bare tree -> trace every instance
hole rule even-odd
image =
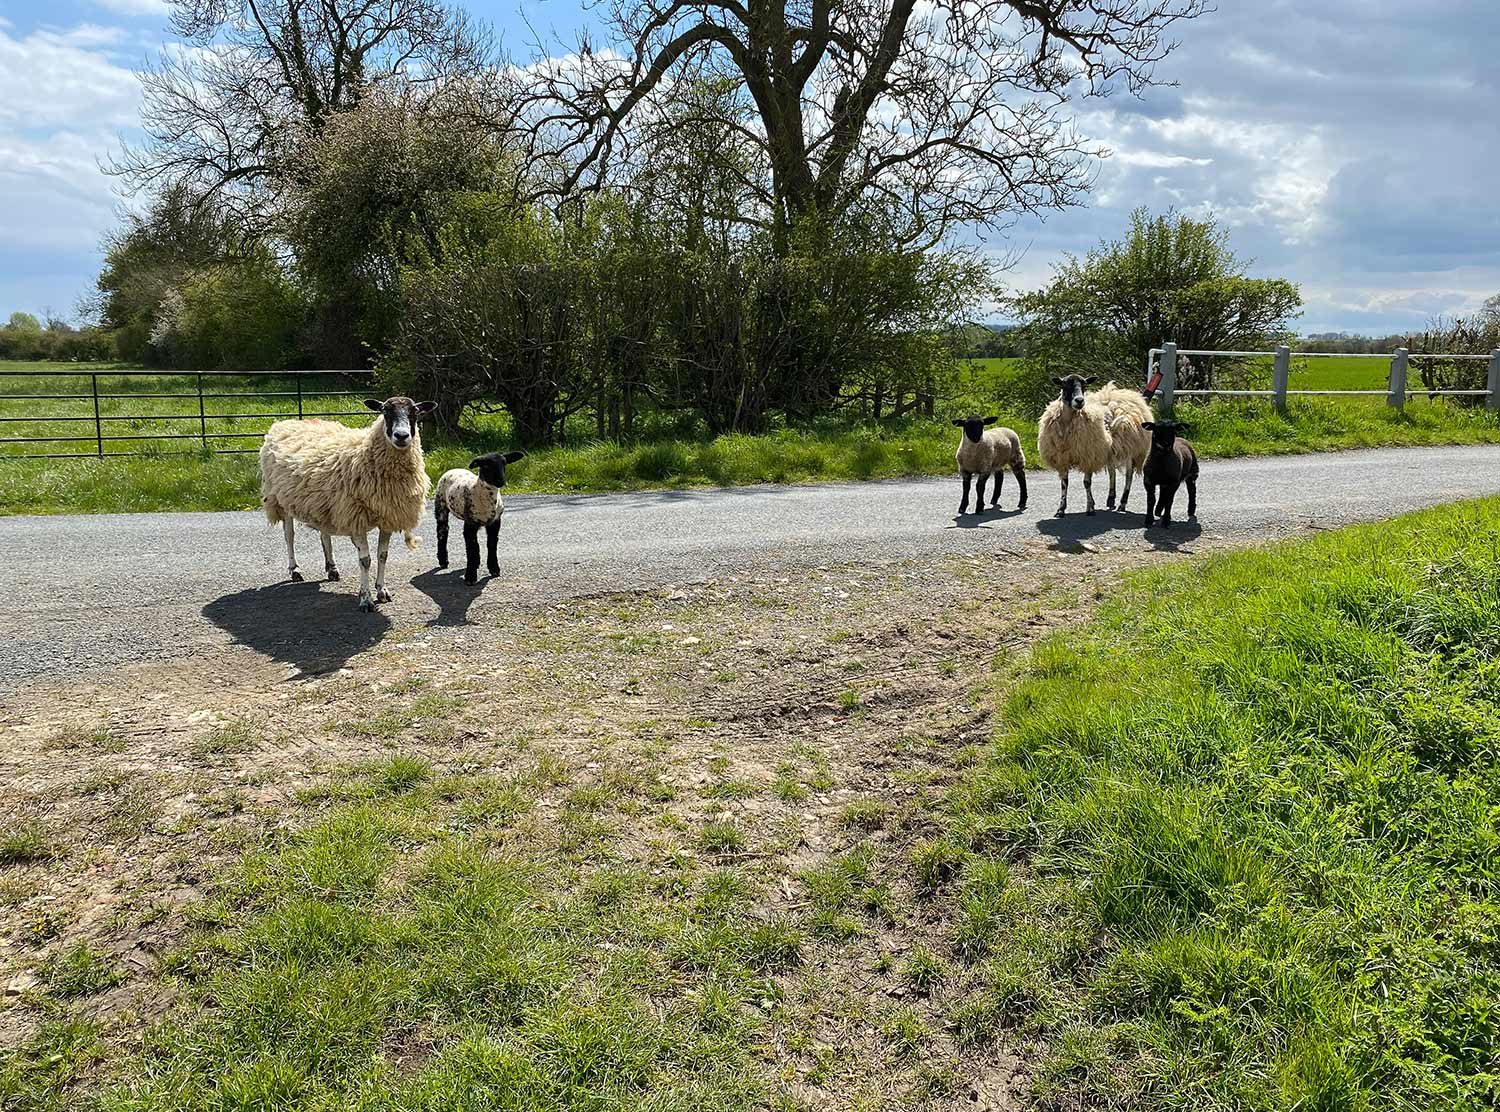
[[[463,15],[437,0],[174,0],[170,26],[187,44],[169,48],[141,74],[143,143],[126,147],[110,168],[136,190],[181,187],[197,197],[217,196],[252,229],[268,215],[264,196],[287,172],[288,157],[300,134],[319,132],[328,119],[357,105],[370,89],[385,87],[434,87],[489,72],[490,52],[487,36]]]
[[[1090,181],[1095,148],[1076,136],[1063,109],[1074,98],[1140,90],[1155,83],[1154,66],[1174,48],[1168,29],[1207,10],[1203,0],[860,0],[605,0],[606,21],[618,42],[600,51],[585,39],[574,56],[535,63],[520,115],[535,163],[551,167],[542,193],[558,197],[605,183],[618,163],[635,161],[655,126],[673,119],[668,107],[690,83],[728,77],[742,86],[755,110],[752,125],[739,125],[738,136],[758,149],[770,172],[764,211],[781,244],[800,216],[814,211],[835,216],[872,203],[902,218],[907,243],[935,242],[954,224],[1003,225],[1017,214],[1073,205]]]

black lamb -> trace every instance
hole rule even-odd
[[[1179,486],[1185,483],[1188,491],[1188,518],[1196,519],[1196,483],[1199,472],[1198,458],[1190,443],[1178,434],[1187,431],[1187,425],[1171,420],[1143,422],[1142,427],[1150,431],[1153,440],[1143,470],[1146,498],[1145,528],[1150,528],[1154,517],[1160,515],[1162,527],[1170,528],[1172,504]]]

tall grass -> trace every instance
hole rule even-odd
[[[984,988],[955,1018],[974,1040],[1012,1023],[1046,1032],[1051,1049],[1039,1089],[1045,1105],[1212,1109],[1479,1109],[1500,1102],[1500,499],[1487,500],[1135,577],[1093,624],[1044,643],[1013,682],[997,739],[953,797],[950,841],[967,856],[954,943]],[[1013,867],[998,886],[984,869],[1007,860]]]

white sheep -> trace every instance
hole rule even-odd
[[[1094,379],[1072,374],[1055,380],[1061,388],[1060,397],[1049,404],[1038,422],[1038,451],[1044,465],[1058,472],[1061,485],[1061,499],[1057,516],[1066,514],[1070,469],[1083,471],[1088,515],[1096,512],[1091,488],[1093,473],[1109,468],[1113,452],[1109,410],[1086,399],[1084,389]]]
[[[1109,412],[1112,447],[1109,465],[1109,491],[1106,508],[1116,509],[1116,468],[1124,469],[1124,484],[1118,507],[1122,512],[1126,508],[1132,487],[1133,474],[1143,468],[1151,446],[1151,434],[1142,426],[1152,420],[1152,412],[1140,391],[1119,387],[1112,380],[1103,387],[1086,395],[1086,402],[1102,406]]]
[[[486,530],[488,571],[491,576],[498,576],[497,539],[504,508],[500,490],[505,484],[505,467],[526,457],[521,450],[505,453],[492,453],[471,459],[469,467],[477,470],[478,474],[466,469],[452,469],[443,473],[438,480],[434,501],[439,568],[448,567],[447,544],[450,514],[463,521],[466,556],[465,583],[476,583],[479,557],[478,531],[481,524]]]
[[[959,514],[966,514],[972,480],[978,476],[978,494],[975,513],[984,513],[985,487],[988,478],[993,474],[995,483],[991,506],[999,505],[1005,468],[1011,469],[1019,485],[1020,495],[1017,510],[1025,509],[1027,499],[1025,460],[1019,437],[1013,429],[1002,427],[986,430],[985,426],[997,422],[998,416],[954,418],[952,424],[964,430],[955,457],[962,478],[963,490]]]
[[[292,581],[302,581],[294,551],[294,520],[319,529],[329,580],[339,579],[332,552],[333,534],[349,535],[358,551],[361,570],[359,605],[365,612],[392,598],[383,584],[391,534],[403,532],[408,548],[416,548],[415,530],[430,487],[420,441],[418,419],[435,405],[395,396],[386,401],[366,400],[365,405],[381,415],[368,429],[352,429],[339,423],[317,420],[285,420],[274,423],[266,433],[259,454],[263,505],[270,523],[283,523]],[[378,567],[373,598],[369,589],[370,562],[368,532],[378,530]]]

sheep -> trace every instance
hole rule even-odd
[[[1162,527],[1171,528],[1171,508],[1178,486],[1185,482],[1188,492],[1188,518],[1196,519],[1196,483],[1199,471],[1199,463],[1192,445],[1178,434],[1187,431],[1187,426],[1176,421],[1159,420],[1143,424],[1153,438],[1143,473],[1147,503],[1145,526],[1149,530],[1156,514],[1160,513]]]
[[[1086,401],[1101,405],[1109,411],[1112,448],[1109,466],[1109,492],[1105,508],[1116,509],[1116,468],[1124,469],[1124,485],[1117,509],[1124,511],[1129,500],[1134,472],[1143,468],[1151,443],[1151,435],[1142,428],[1153,416],[1140,391],[1119,387],[1112,381],[1086,396]]]
[[[329,581],[339,579],[332,552],[333,534],[348,535],[358,551],[361,570],[359,604],[362,611],[372,611],[377,603],[391,600],[383,580],[391,535],[402,531],[408,548],[417,547],[414,535],[429,489],[418,427],[419,417],[433,410],[436,404],[398,396],[382,402],[368,398],[363,404],[380,415],[367,429],[354,429],[335,422],[315,420],[279,420],[267,430],[259,455],[263,506],[270,524],[283,523],[291,581],[302,581],[294,551],[294,520],[319,528]],[[378,567],[373,597],[369,588],[369,530],[378,529]]]
[[[1066,514],[1069,471],[1075,468],[1083,472],[1088,514],[1095,514],[1095,507],[1091,487],[1093,474],[1110,466],[1113,450],[1109,411],[1105,407],[1087,400],[1083,389],[1095,379],[1072,374],[1054,380],[1061,388],[1060,397],[1049,404],[1038,422],[1038,451],[1043,464],[1059,473],[1061,486],[1061,499],[1057,516]]]
[[[966,514],[973,477],[978,476],[978,495],[975,512],[982,513],[984,509],[985,485],[989,476],[994,475],[995,484],[991,507],[999,504],[1003,483],[1004,469],[1009,465],[1019,485],[1020,495],[1017,511],[1024,509],[1027,501],[1024,453],[1017,433],[1010,428],[1002,427],[987,430],[983,427],[999,420],[996,416],[954,418],[952,424],[964,430],[956,454],[956,461],[963,481],[963,492],[958,514]]]
[[[505,485],[505,467],[526,457],[524,452],[490,453],[471,460],[468,466],[477,470],[478,474],[463,468],[447,470],[439,477],[434,500],[434,515],[436,523],[439,568],[448,567],[447,544],[450,514],[464,522],[464,538],[466,553],[465,584],[476,584],[479,558],[478,531],[481,525],[485,527],[487,540],[487,563],[490,576],[498,576],[497,539],[503,513],[503,500],[499,489]]]

